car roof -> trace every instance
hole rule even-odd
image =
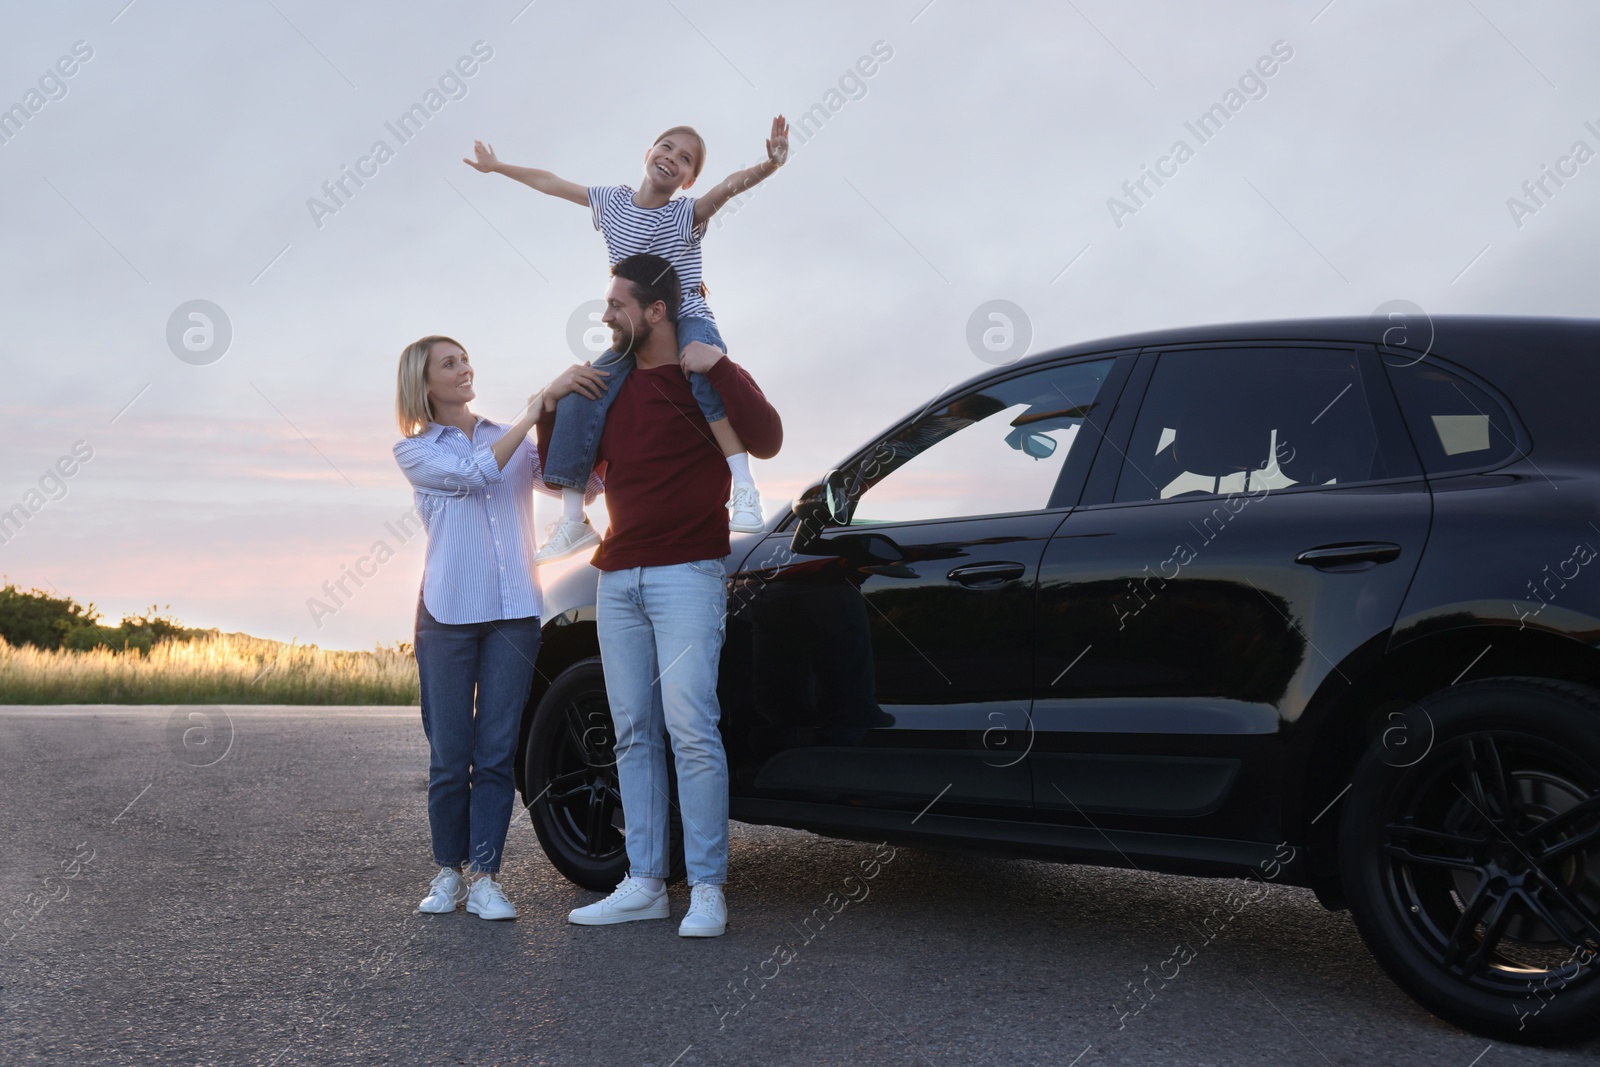
[[[1412,306],[1401,311],[1402,319],[1372,316],[1210,323],[1099,338],[1051,348],[1001,367],[992,367],[944,390],[887,425],[896,427],[934,408],[939,403],[1001,376],[1075,357],[1177,345],[1246,342],[1318,342],[1374,344],[1429,355],[1466,367],[1507,395],[1533,432],[1537,450],[1579,455],[1591,465],[1596,438],[1589,432],[1600,382],[1600,319],[1527,316],[1432,315]],[[1572,388],[1549,389],[1553,369],[1563,371],[1562,382]],[[1404,327],[1404,339],[1389,332],[1397,325]]]
[[[1461,359],[1469,359],[1464,350],[1487,343],[1501,345],[1514,338],[1525,340],[1552,335],[1586,335],[1590,343],[1600,343],[1600,319],[1521,316],[1429,315],[1420,310],[1396,313],[1404,318],[1362,317],[1338,317],[1203,324],[1126,334],[1074,343],[1029,356],[1010,366],[1021,367],[1077,355],[1118,350],[1214,342],[1295,342],[1318,341],[1368,343],[1387,343],[1392,347],[1426,350],[1430,332],[1436,351],[1442,344],[1461,351]]]
[[[1321,342],[1377,345],[1467,369],[1504,396],[1532,433],[1536,452],[1579,459],[1586,467],[1600,465],[1592,427],[1600,394],[1600,319],[1522,316],[1431,315],[1412,305],[1394,318],[1369,316],[1204,324],[1128,334],[1070,344],[1029,356],[1005,367],[1005,371],[1023,370],[1071,357],[1181,345],[1279,342],[1292,343]],[[992,369],[946,391],[940,399],[975,386],[997,373]]]

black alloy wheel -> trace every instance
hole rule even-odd
[[[526,805],[541,846],[553,865],[569,880],[587,889],[611,891],[629,871],[623,833],[624,817],[617,775],[614,730],[600,660],[596,657],[576,663],[558,676],[536,707],[523,758]],[[676,809],[676,785],[668,756],[671,799],[670,844],[674,862],[670,881],[683,877],[681,820]]]
[[[1457,1025],[1498,1039],[1537,1044],[1570,1042],[1600,1033],[1600,693],[1584,687],[1536,679],[1493,679],[1447,689],[1421,701],[1406,714],[1415,736],[1429,739],[1424,754],[1370,750],[1356,774],[1341,831],[1341,869],[1354,918],[1369,948],[1395,980],[1424,1006]]]

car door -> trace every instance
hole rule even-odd
[[[1380,653],[1418,563],[1430,523],[1430,496],[1374,352],[1350,345],[1238,345],[1143,352],[1128,393],[1141,401],[1120,406],[1080,503],[1052,538],[1041,563],[1031,769],[1040,817],[1156,828],[1152,820],[1184,819],[1181,829],[1248,839],[1272,839],[1283,744],[1314,693],[1331,678],[1343,685],[1341,665]]]
[[[939,402],[874,443],[829,477],[838,500],[820,537],[797,555],[788,532],[768,538],[753,551],[732,581],[724,691],[729,739],[749,773],[737,788],[746,796],[922,810],[937,801],[941,811],[1030,808],[1033,784],[1024,761],[1033,675],[1032,621],[1037,574],[1043,548],[1064,514],[1063,486],[1086,478],[1090,460],[1084,417],[1097,411],[1116,358],[1108,356],[997,376]],[[727,684],[729,668],[743,680]]]

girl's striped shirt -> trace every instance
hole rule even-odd
[[[666,259],[677,271],[683,289],[679,316],[696,316],[715,320],[702,293],[701,243],[707,228],[694,222],[695,197],[679,197],[658,208],[641,208],[632,203],[635,192],[629,185],[591,187],[587,190],[595,227],[604,237],[612,265],[633,254],[652,254]]]

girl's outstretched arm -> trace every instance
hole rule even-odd
[[[474,141],[475,159],[463,159],[468,165],[483,173],[500,173],[521,182],[538,191],[589,207],[587,188],[561,178],[548,171],[512,165],[499,161],[492,147],[481,141]]]
[[[733,173],[695,202],[694,220],[695,226],[703,226],[733,197],[758,183],[776,171],[786,160],[788,152],[788,126],[785,118],[780,115],[773,120],[771,133],[766,142],[767,159],[759,164]]]

